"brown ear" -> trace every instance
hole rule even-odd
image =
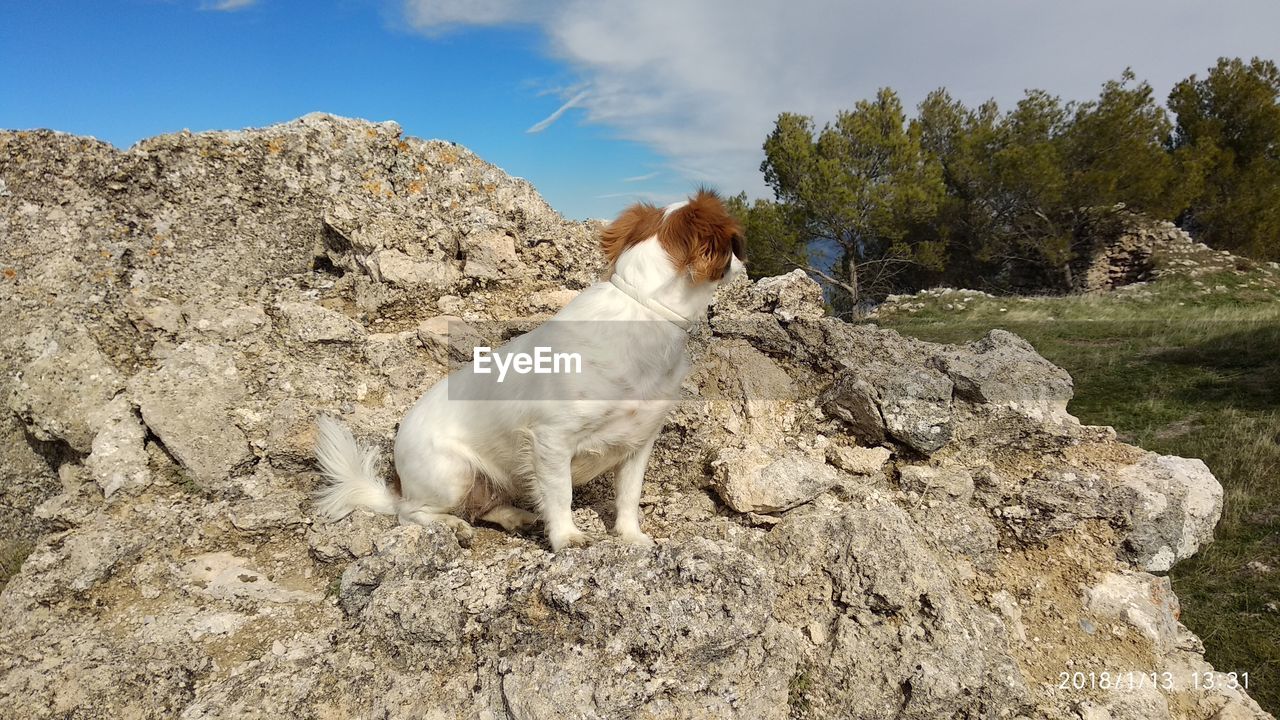
[[[663,221],[659,235],[660,241],[680,270],[688,269],[695,282],[720,280],[727,271],[732,257],[742,252],[742,229],[736,220],[728,213],[720,199],[714,192],[704,189],[698,191],[686,205],[674,211]]]
[[[646,203],[638,203],[626,209],[609,225],[602,230],[600,243],[608,264],[612,267],[624,251],[656,234],[662,221],[662,210]]]

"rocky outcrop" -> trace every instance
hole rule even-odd
[[[607,477],[582,488],[574,514],[598,541],[553,556],[541,538],[480,527],[465,547],[447,527],[406,526],[363,512],[321,524],[306,498],[317,482],[309,455],[316,413],[337,413],[368,442],[387,444],[402,413],[451,363],[450,329],[479,334],[496,322],[537,323],[599,276],[592,227],[563,220],[529,187],[454,145],[402,137],[395,125],[314,116],[262,130],[156,137],[123,152],[92,140],[51,133],[0,133],[0,296],[13,319],[0,341],[3,449],[0,530],[33,548],[0,595],[0,715],[18,717],[760,718],[857,717],[1160,718],[1267,717],[1241,690],[1193,680],[1208,668],[1161,572],[1211,539],[1223,493],[1202,462],[1157,456],[1117,442],[1111,429],[1082,426],[1067,412],[1071,380],[1017,337],[998,331],[969,346],[939,346],[823,316],[820,290],[801,273],[727,287],[693,341],[694,371],[651,460],[641,509],[655,548],[623,546],[602,533],[612,511]],[[1119,670],[1170,674],[1171,687],[1117,693],[1096,678]]]
[[[1118,212],[1099,223],[1105,230],[1102,239],[1072,263],[1073,292],[1101,292],[1133,285],[1140,285],[1163,277],[1178,276],[1192,279],[1223,272],[1237,272],[1267,266],[1271,271],[1280,269],[1275,263],[1261,263],[1234,255],[1228,251],[1216,251],[1197,241],[1186,231],[1169,221],[1155,220],[1138,213],[1125,211],[1121,205]]]

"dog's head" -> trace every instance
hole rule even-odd
[[[701,189],[687,201],[662,209],[646,203],[638,203],[626,209],[602,232],[601,245],[611,269],[626,250],[655,236],[667,254],[676,272],[689,274],[694,283],[720,282],[740,270],[745,259],[745,243],[741,226],[728,212],[717,193],[706,189]]]

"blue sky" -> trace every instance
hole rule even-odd
[[[573,217],[611,216],[629,198],[597,196],[641,191],[625,179],[659,171],[662,159],[642,144],[616,139],[614,130],[569,116],[534,135],[525,131],[554,112],[565,101],[553,90],[566,82],[566,70],[539,49],[546,43],[534,27],[478,28],[434,38],[396,25],[396,16],[383,5],[356,1],[311,4],[262,1],[236,11],[201,10],[199,2],[48,2],[4,2],[0,17],[0,67],[21,70],[0,73],[0,128],[44,127],[97,137],[124,148],[148,136],[182,130],[230,129],[283,122],[315,110],[375,120],[396,120],[410,135],[458,141],[513,175],[529,178],[558,210]],[[670,175],[671,192],[678,193],[687,183]]]
[[[1087,99],[1129,65],[1163,97],[1178,79],[1206,70],[1221,55],[1280,59],[1280,3],[1275,0],[982,0],[964,3],[935,0],[438,0],[3,0],[0,11],[0,128],[46,127],[95,136],[125,148],[142,137],[181,130],[231,129],[285,121],[315,111],[400,123],[409,135],[458,141],[508,172],[530,179],[554,207],[570,217],[609,217],[636,198],[668,203],[702,182],[725,191],[768,195],[759,172],[760,145],[780,110],[803,112],[824,121],[883,86],[892,86],[910,107],[940,85],[971,105],[993,97],[1007,108],[1029,87],[1041,87],[1069,99]]]

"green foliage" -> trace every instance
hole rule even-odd
[[[884,88],[818,131],[812,118],[783,112],[764,144],[762,171],[777,200],[741,211],[763,235],[753,243],[761,272],[807,262],[807,270],[826,281],[837,309],[849,311],[863,300],[941,283],[1000,291],[1066,291],[1073,288],[1076,268],[1114,234],[1120,210],[1138,211],[1156,219],[1181,219],[1211,245],[1266,258],[1280,256],[1280,71],[1271,62],[1222,60],[1203,81],[1192,77],[1177,86],[1169,102],[1177,123],[1155,99],[1151,86],[1126,69],[1119,79],[1106,82],[1095,100],[1069,104],[1044,91],[1032,90],[1007,113],[991,101],[970,109],[941,89],[927,96],[909,122],[894,91]],[[821,251],[835,249],[835,262],[821,262]]]
[[[1063,136],[1068,201],[1076,207],[1106,207],[1120,203],[1151,216],[1169,218],[1176,216],[1188,199],[1174,192],[1178,180],[1173,159],[1167,149],[1172,127],[1165,110],[1155,103],[1150,85],[1144,82],[1133,85],[1136,76],[1127,69],[1120,80],[1105,83],[1099,99],[1077,106],[1072,121]]]
[[[1210,245],[1259,258],[1280,259],[1280,71],[1274,62],[1255,58],[1247,64],[1240,59],[1221,59],[1202,80],[1193,75],[1175,86],[1168,103],[1177,118],[1171,146],[1185,164],[1204,174],[1183,220]]]
[[[747,243],[747,266],[750,277],[757,278],[784,274],[798,268],[807,267],[807,248],[797,227],[795,219],[791,217],[786,206],[769,200],[758,199],[749,203],[745,192],[726,200],[726,207],[742,224]]]
[[[804,237],[835,245],[840,257],[828,281],[841,292],[837,305],[849,309],[861,299],[864,284],[870,284],[873,292],[886,290],[881,286],[894,267],[911,262],[928,263],[939,256],[919,233],[935,215],[944,193],[940,167],[921,151],[919,131],[908,125],[899,99],[892,90],[882,89],[872,101],[859,101],[852,111],[843,111],[816,136],[811,118],[785,113],[778,118],[774,131],[765,142],[766,157],[761,170]],[[867,279],[860,272],[869,265],[876,269]]]

